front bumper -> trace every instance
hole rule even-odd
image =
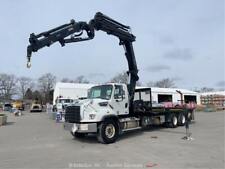
[[[74,134],[75,132],[82,133],[96,133],[97,131],[97,123],[71,123],[65,122],[63,126],[65,130],[72,131]]]

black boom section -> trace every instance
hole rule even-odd
[[[99,12],[97,14],[96,12],[94,19],[90,21],[90,23],[89,24],[97,30],[101,30],[109,34],[113,35],[117,37],[122,41],[127,41],[131,42],[135,41],[135,37],[136,38],[131,32],[130,34],[130,27],[122,24],[103,14]]]

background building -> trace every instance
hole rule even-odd
[[[211,105],[219,108],[223,108],[224,110],[225,106],[225,91],[219,91],[215,92],[208,92],[199,94],[201,95],[200,97],[202,106],[203,105]]]
[[[185,89],[171,88],[159,88],[153,87],[151,88],[152,94],[152,101],[157,103],[166,102],[180,103],[181,100],[184,100],[185,103],[192,102],[194,102],[198,104],[201,104],[200,97],[199,93]],[[54,90],[53,99],[53,104],[55,104],[55,101],[57,97],[59,97],[75,99],[82,97],[87,97],[87,91],[92,87],[96,85],[97,84],[92,84],[72,83],[64,83],[60,82],[58,83],[57,83]],[[145,93],[147,94],[142,98],[148,100],[149,100],[149,93]],[[181,98],[181,95],[176,91],[180,91],[183,95],[183,98]],[[136,87],[139,88],[147,88],[145,87]],[[139,97],[137,96],[135,95],[135,97]]]

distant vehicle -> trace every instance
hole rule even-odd
[[[15,108],[19,110],[24,111],[25,108],[23,107],[25,107],[22,101],[18,100],[12,103],[13,108]]]
[[[67,83],[57,82],[55,88],[54,87],[53,100],[53,105],[56,105],[56,102],[58,98],[64,98],[76,99],[83,98],[87,97],[88,93],[88,90],[92,87],[96,85],[97,84],[91,84],[73,83]]]
[[[35,103],[34,102],[31,106],[30,112],[42,112],[42,108],[41,104]]]
[[[65,98],[59,98],[56,100],[56,104],[54,108],[55,111],[60,111],[60,112],[64,111],[67,106],[74,102],[74,100],[73,99]]]
[[[11,111],[11,110],[13,106],[9,103],[5,103],[3,106],[3,111]]]

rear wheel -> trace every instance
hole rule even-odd
[[[113,143],[117,140],[119,133],[119,128],[116,122],[112,120],[107,120],[103,122],[99,125],[98,131],[98,135],[97,137],[99,142],[107,144]]]
[[[180,113],[178,117],[178,125],[183,126],[185,125],[186,119],[185,115],[182,113]]]
[[[169,127],[173,128],[177,127],[178,123],[178,120],[176,115],[175,114],[171,114],[170,117]]]
[[[192,112],[189,111],[187,115],[188,119],[188,121],[191,121],[192,119]]]

